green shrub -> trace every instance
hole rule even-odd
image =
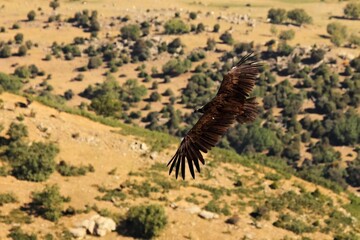
[[[59,1],[58,0],[54,0],[50,2],[49,6],[54,10],[56,10],[60,5]]]
[[[18,50],[18,55],[21,56],[26,56],[27,52],[27,47],[25,45],[21,45]]]
[[[311,60],[316,63],[322,60],[323,60],[324,57],[326,52],[325,51],[325,50],[318,48],[316,49],[312,49],[311,52]]]
[[[184,23],[181,19],[178,18],[174,18],[169,20],[164,24],[165,32],[167,34],[181,34],[188,33],[190,29],[189,30],[189,26]]]
[[[64,201],[65,202],[69,200],[60,194],[60,190],[58,185],[48,185],[40,192],[32,192],[32,201],[29,205],[29,211],[33,214],[39,215],[48,220],[55,222],[59,220],[62,215],[63,205]]]
[[[95,56],[93,57],[92,57],[89,59],[87,67],[90,69],[95,69],[101,66],[102,62],[102,61],[100,57]]]
[[[286,11],[285,9],[279,9],[281,8],[276,9],[272,8],[268,11],[268,13],[267,17],[269,18],[271,23],[279,24],[283,23],[286,19],[287,18]]]
[[[195,20],[197,17],[197,13],[195,12],[190,12],[189,14],[189,18],[193,20]]]
[[[17,44],[21,44],[23,42],[24,36],[22,33],[17,33],[14,37],[15,41]]]
[[[28,21],[31,21],[35,20],[36,14],[37,13],[33,10],[31,10],[27,15]]]
[[[67,164],[66,162],[62,160],[56,167],[56,170],[63,176],[81,176],[86,175],[87,172],[94,172],[94,167],[90,164],[87,166],[80,166],[78,167]]]
[[[295,36],[295,31],[291,29],[289,30],[285,30],[280,32],[279,37],[280,40],[292,40]]]
[[[150,56],[149,42],[145,42],[144,40],[140,39],[136,41],[133,47],[131,55],[132,55],[133,59],[137,58],[136,59],[136,60],[143,61],[147,60]]]
[[[7,45],[2,46],[0,49],[0,58],[7,58],[11,56],[11,48],[10,46],[6,44]]]
[[[163,72],[165,75],[176,76],[188,71],[190,69],[191,65],[191,61],[187,59],[185,59],[182,61],[179,59],[170,59],[162,68]]]
[[[39,181],[43,181],[49,178],[49,177],[53,172],[55,168],[55,163],[54,159],[59,151],[58,147],[55,144],[51,143],[48,144],[39,142],[35,142],[30,145],[21,141],[11,142],[5,154],[8,158],[13,169],[12,174],[18,179],[38,182]]]
[[[234,40],[231,34],[232,33],[230,33],[228,31],[224,32],[220,37],[220,41],[221,40],[225,43],[229,45],[232,45],[234,42]]]
[[[21,89],[22,85],[23,85],[20,78],[16,76],[6,75],[8,74],[2,73],[0,71],[0,87],[4,89],[5,91],[16,92]]]
[[[0,207],[4,205],[4,204],[13,203],[19,202],[18,201],[18,200],[16,196],[12,193],[1,193],[0,196]]]
[[[351,2],[346,5],[344,9],[344,13],[346,17],[351,18],[357,19],[360,18],[360,3]]]
[[[295,23],[299,25],[308,24],[312,23],[312,17],[307,14],[304,9],[293,9],[287,13],[287,17],[291,20],[295,22]]]
[[[213,28],[213,32],[219,32],[220,26],[219,24],[215,24]]]
[[[139,25],[135,24],[130,24],[125,26],[120,29],[121,35],[122,38],[134,41],[138,40],[140,37],[141,31]]]
[[[7,236],[12,239],[15,240],[37,240],[37,236],[34,234],[30,234],[32,235],[23,232],[20,227],[14,227],[10,229],[10,232]]]
[[[28,136],[28,131],[27,126],[21,123],[12,122],[7,133],[11,141],[16,141]]]
[[[16,68],[14,72],[14,75],[21,78],[29,78],[31,75],[31,73],[28,67],[26,66],[20,66]]]
[[[281,214],[279,217],[279,218],[273,225],[276,227],[282,228],[293,232],[297,234],[300,234],[310,232],[314,232],[315,230],[315,228],[302,221],[298,219],[296,219],[287,214]]]
[[[163,207],[159,205],[141,205],[139,206],[131,207],[127,213],[126,222],[127,229],[131,231],[132,236],[139,238],[152,238],[158,236],[160,232],[166,225],[168,221]]]
[[[327,25],[327,32],[330,36],[330,38],[331,42],[335,44],[337,46],[339,46],[346,40],[347,36],[347,28],[346,26],[342,24],[337,22],[334,22]]]
[[[98,197],[96,198],[97,200],[113,202],[116,201],[122,201],[126,199],[126,194],[119,189],[118,188],[112,189],[108,189],[100,187],[98,189],[101,193],[105,193],[102,197]],[[111,175],[110,172],[109,175]]]

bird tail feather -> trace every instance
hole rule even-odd
[[[237,117],[237,121],[242,124],[245,123],[251,122],[255,120],[258,113],[258,111],[257,107],[258,103],[254,100],[257,98],[253,97],[245,100],[245,102],[243,106],[243,113]]]

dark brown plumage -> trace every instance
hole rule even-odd
[[[183,139],[178,149],[175,154],[169,162],[168,167],[170,164],[169,175],[175,167],[175,177],[177,178],[180,170],[183,179],[185,179],[185,166],[187,161],[192,178],[195,178],[194,166],[199,173],[200,167],[199,160],[203,165],[205,162],[201,152],[207,153],[213,147],[218,143],[220,139],[231,125],[236,122],[243,123],[254,121],[257,114],[255,98],[248,98],[255,84],[255,80],[259,72],[260,65],[257,61],[251,60],[253,54],[248,54],[241,59],[224,77],[217,94],[213,99],[199,110],[203,114],[194,126]]]

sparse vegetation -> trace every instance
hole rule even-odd
[[[152,238],[158,235],[160,232],[166,225],[168,221],[166,216],[163,207],[158,205],[141,205],[130,208],[127,214],[126,221],[126,225],[128,229],[131,229],[131,233],[133,237],[148,238]]]

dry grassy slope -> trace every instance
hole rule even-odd
[[[119,28],[123,25],[111,18],[119,16],[130,15],[132,21],[143,21],[151,17],[157,16],[159,21],[164,21],[173,16],[176,11],[181,12],[184,19],[188,20],[187,11],[201,11],[197,19],[188,22],[195,24],[203,22],[210,31],[214,24],[219,22],[221,26],[219,34],[206,31],[200,34],[190,34],[182,35],[181,39],[186,46],[184,53],[188,54],[192,49],[206,46],[206,41],[209,37],[218,40],[220,34],[231,27],[235,42],[247,41],[253,41],[257,44],[263,44],[274,37],[270,35],[270,24],[266,23],[267,10],[272,7],[283,8],[289,10],[295,7],[303,8],[314,18],[314,24],[300,28],[292,26],[275,26],[280,30],[292,28],[296,31],[295,39],[290,42],[291,45],[299,44],[303,46],[330,44],[330,40],[320,36],[326,34],[326,25],[334,20],[329,20],[329,16],[341,16],[343,7],[347,2],[329,1],[322,2],[313,0],[303,1],[274,0],[268,1],[257,0],[251,1],[252,7],[245,7],[246,1],[229,0],[220,2],[212,0],[207,0],[195,3],[189,0],[183,1],[167,1],[163,0],[143,1],[139,0],[120,2],[113,0],[99,1],[92,0],[88,1],[63,1],[55,14],[62,14],[62,20],[73,16],[75,12],[85,9],[98,10],[102,29],[99,34],[99,43],[103,42],[106,34],[114,38],[119,35]],[[45,0],[23,1],[1,1],[4,7],[0,9],[0,14],[6,16],[0,19],[0,26],[6,27],[6,32],[0,34],[0,40],[12,40],[16,33],[24,33],[25,40],[30,40],[39,45],[31,49],[26,57],[13,57],[0,60],[1,71],[12,73],[15,69],[14,65],[25,65],[34,64],[53,77],[47,82],[54,87],[53,93],[62,95],[67,89],[72,89],[75,94],[72,100],[67,103],[72,106],[77,106],[82,102],[89,102],[89,100],[78,96],[88,85],[103,82],[104,78],[103,74],[108,70],[103,67],[83,73],[85,77],[82,82],[70,82],[78,73],[75,69],[88,64],[85,56],[69,61],[54,58],[50,61],[43,61],[44,56],[49,53],[51,44],[55,41],[59,43],[71,43],[76,36],[88,37],[90,33],[84,33],[81,29],[73,27],[67,23],[46,23],[48,17],[54,13]],[[168,88],[172,89],[176,97],[180,97],[182,88],[186,86],[190,73],[186,73],[172,79],[171,84],[162,84],[163,79],[153,79],[160,82],[158,92],[162,93]],[[217,21],[217,16],[241,15],[247,14],[256,20],[256,26],[253,30],[243,22],[238,25],[230,23],[224,20]],[[134,69],[140,64],[127,64],[119,68],[115,76],[121,85],[127,78],[137,78],[137,73]],[[153,65],[161,72],[161,66],[170,58],[165,54],[160,54],[155,61],[146,62],[148,73]],[[359,32],[359,21],[341,20],[348,28],[350,32]],[[338,53],[350,53],[355,56],[359,54],[357,49],[333,48],[330,55],[334,56]],[[340,149],[343,158],[347,160],[355,158],[354,152],[349,148],[345,147]],[[168,42],[178,36],[169,36],[161,34],[162,29],[160,26],[160,32],[155,32],[153,27],[150,35],[159,37]],[[161,102],[153,103],[150,111],[159,111],[168,100],[168,97],[163,97]],[[211,63],[218,60],[222,53],[209,52],[205,61]],[[32,22],[26,22],[26,14],[31,10],[36,10],[37,14],[36,20]],[[36,87],[47,77],[38,77],[29,82],[26,87]],[[223,44],[217,44],[217,48],[230,51],[230,47]],[[17,21],[21,28],[17,30],[9,29]],[[148,97],[154,90],[150,90],[152,83],[144,83],[149,90]],[[175,107],[181,109],[185,112],[190,111],[177,103]],[[142,109],[147,103],[143,101],[139,104],[138,109]],[[323,117],[316,114],[310,114],[313,119]],[[213,15],[207,17],[205,12],[213,12]],[[149,111],[142,111],[142,116],[146,116]],[[12,52],[16,52],[18,46],[14,45]],[[345,157],[350,151],[353,157]],[[112,22],[116,24],[112,27],[108,26]],[[123,73],[127,77],[118,77]],[[301,155],[307,156],[304,150]],[[279,82],[284,78],[278,77]],[[146,13],[147,8],[152,11]],[[280,111],[274,110],[276,115]],[[308,107],[305,102],[304,109]],[[200,64],[195,62],[194,66]]]
[[[49,180],[43,183],[35,183],[17,180],[9,176],[0,178],[0,193],[13,192],[19,197],[20,202],[16,204],[10,204],[0,207],[0,213],[7,214],[12,209],[30,201],[30,192],[41,190],[45,184],[59,184],[62,194],[71,197],[70,205],[78,209],[83,209],[85,204],[93,205],[95,203],[101,208],[106,208],[115,213],[125,213],[127,208],[116,208],[111,203],[96,201],[95,197],[101,195],[93,185],[96,184],[105,186],[113,189],[126,180],[140,179],[138,177],[128,176],[129,171],[144,171],[155,162],[146,156],[130,150],[130,144],[136,141],[136,137],[122,135],[110,132],[117,129],[94,122],[82,117],[60,112],[35,102],[27,109],[13,108],[16,102],[25,102],[24,98],[4,92],[0,97],[5,103],[5,108],[0,111],[0,122],[6,127],[21,114],[26,115],[32,110],[37,114],[34,118],[25,117],[24,123],[28,126],[31,140],[46,141],[44,132],[39,130],[46,128],[50,136],[48,140],[57,142],[61,150],[55,161],[63,159],[74,165],[91,164],[95,167],[95,173],[91,173],[81,177],[63,177],[56,173],[51,176]],[[166,203],[166,210],[170,224],[158,239],[179,239],[183,238],[200,239],[238,239],[247,234],[251,234],[256,239],[278,239],[286,235],[295,236],[292,232],[273,227],[271,222],[266,221],[262,222],[262,228],[258,229],[251,224],[253,221],[249,215],[252,209],[249,205],[244,209],[230,209],[234,213],[238,213],[241,219],[238,227],[231,226],[224,223],[226,218],[222,216],[218,219],[211,221],[205,220],[180,210],[173,210]],[[192,180],[188,180],[189,184],[198,183],[204,183],[217,187],[231,188],[233,182],[228,179],[228,172],[232,171],[241,176],[258,181],[270,191],[267,186],[271,182],[264,179],[264,172],[273,171],[259,166],[260,173],[240,165],[223,164],[211,174],[215,177],[208,180],[202,177]],[[34,218],[33,224],[21,226],[24,230],[41,234],[58,231],[63,227],[69,227],[95,213],[82,214],[71,217],[63,217],[57,225],[39,218]],[[293,177],[289,180],[282,180],[282,187],[276,191],[280,193],[292,189],[298,191],[294,184],[301,183],[307,190],[312,191],[318,186]],[[191,187],[182,187],[178,190],[172,190],[166,195],[171,203],[179,196],[184,198],[192,193],[200,193],[210,196],[206,191]],[[159,154],[156,162],[165,165],[174,149],[167,149]],[[333,198],[336,202],[340,199],[346,203],[346,198],[335,194],[328,190],[320,188],[321,192]],[[10,226],[0,223],[0,239],[4,239]],[[156,196],[144,200],[136,199],[129,200],[131,205],[144,201],[149,202],[158,202]],[[309,235],[317,239],[330,239],[330,237],[318,233]],[[126,238],[113,233],[103,239],[127,239]],[[192,204],[182,200],[176,204],[186,207]],[[116,167],[118,172],[114,176],[108,175],[109,171]],[[201,206],[205,204],[210,198],[204,198],[199,201]],[[227,199],[228,203],[232,201],[245,200],[232,197]],[[75,133],[80,134],[78,139],[73,139],[71,135]],[[250,179],[249,187],[254,184]]]

